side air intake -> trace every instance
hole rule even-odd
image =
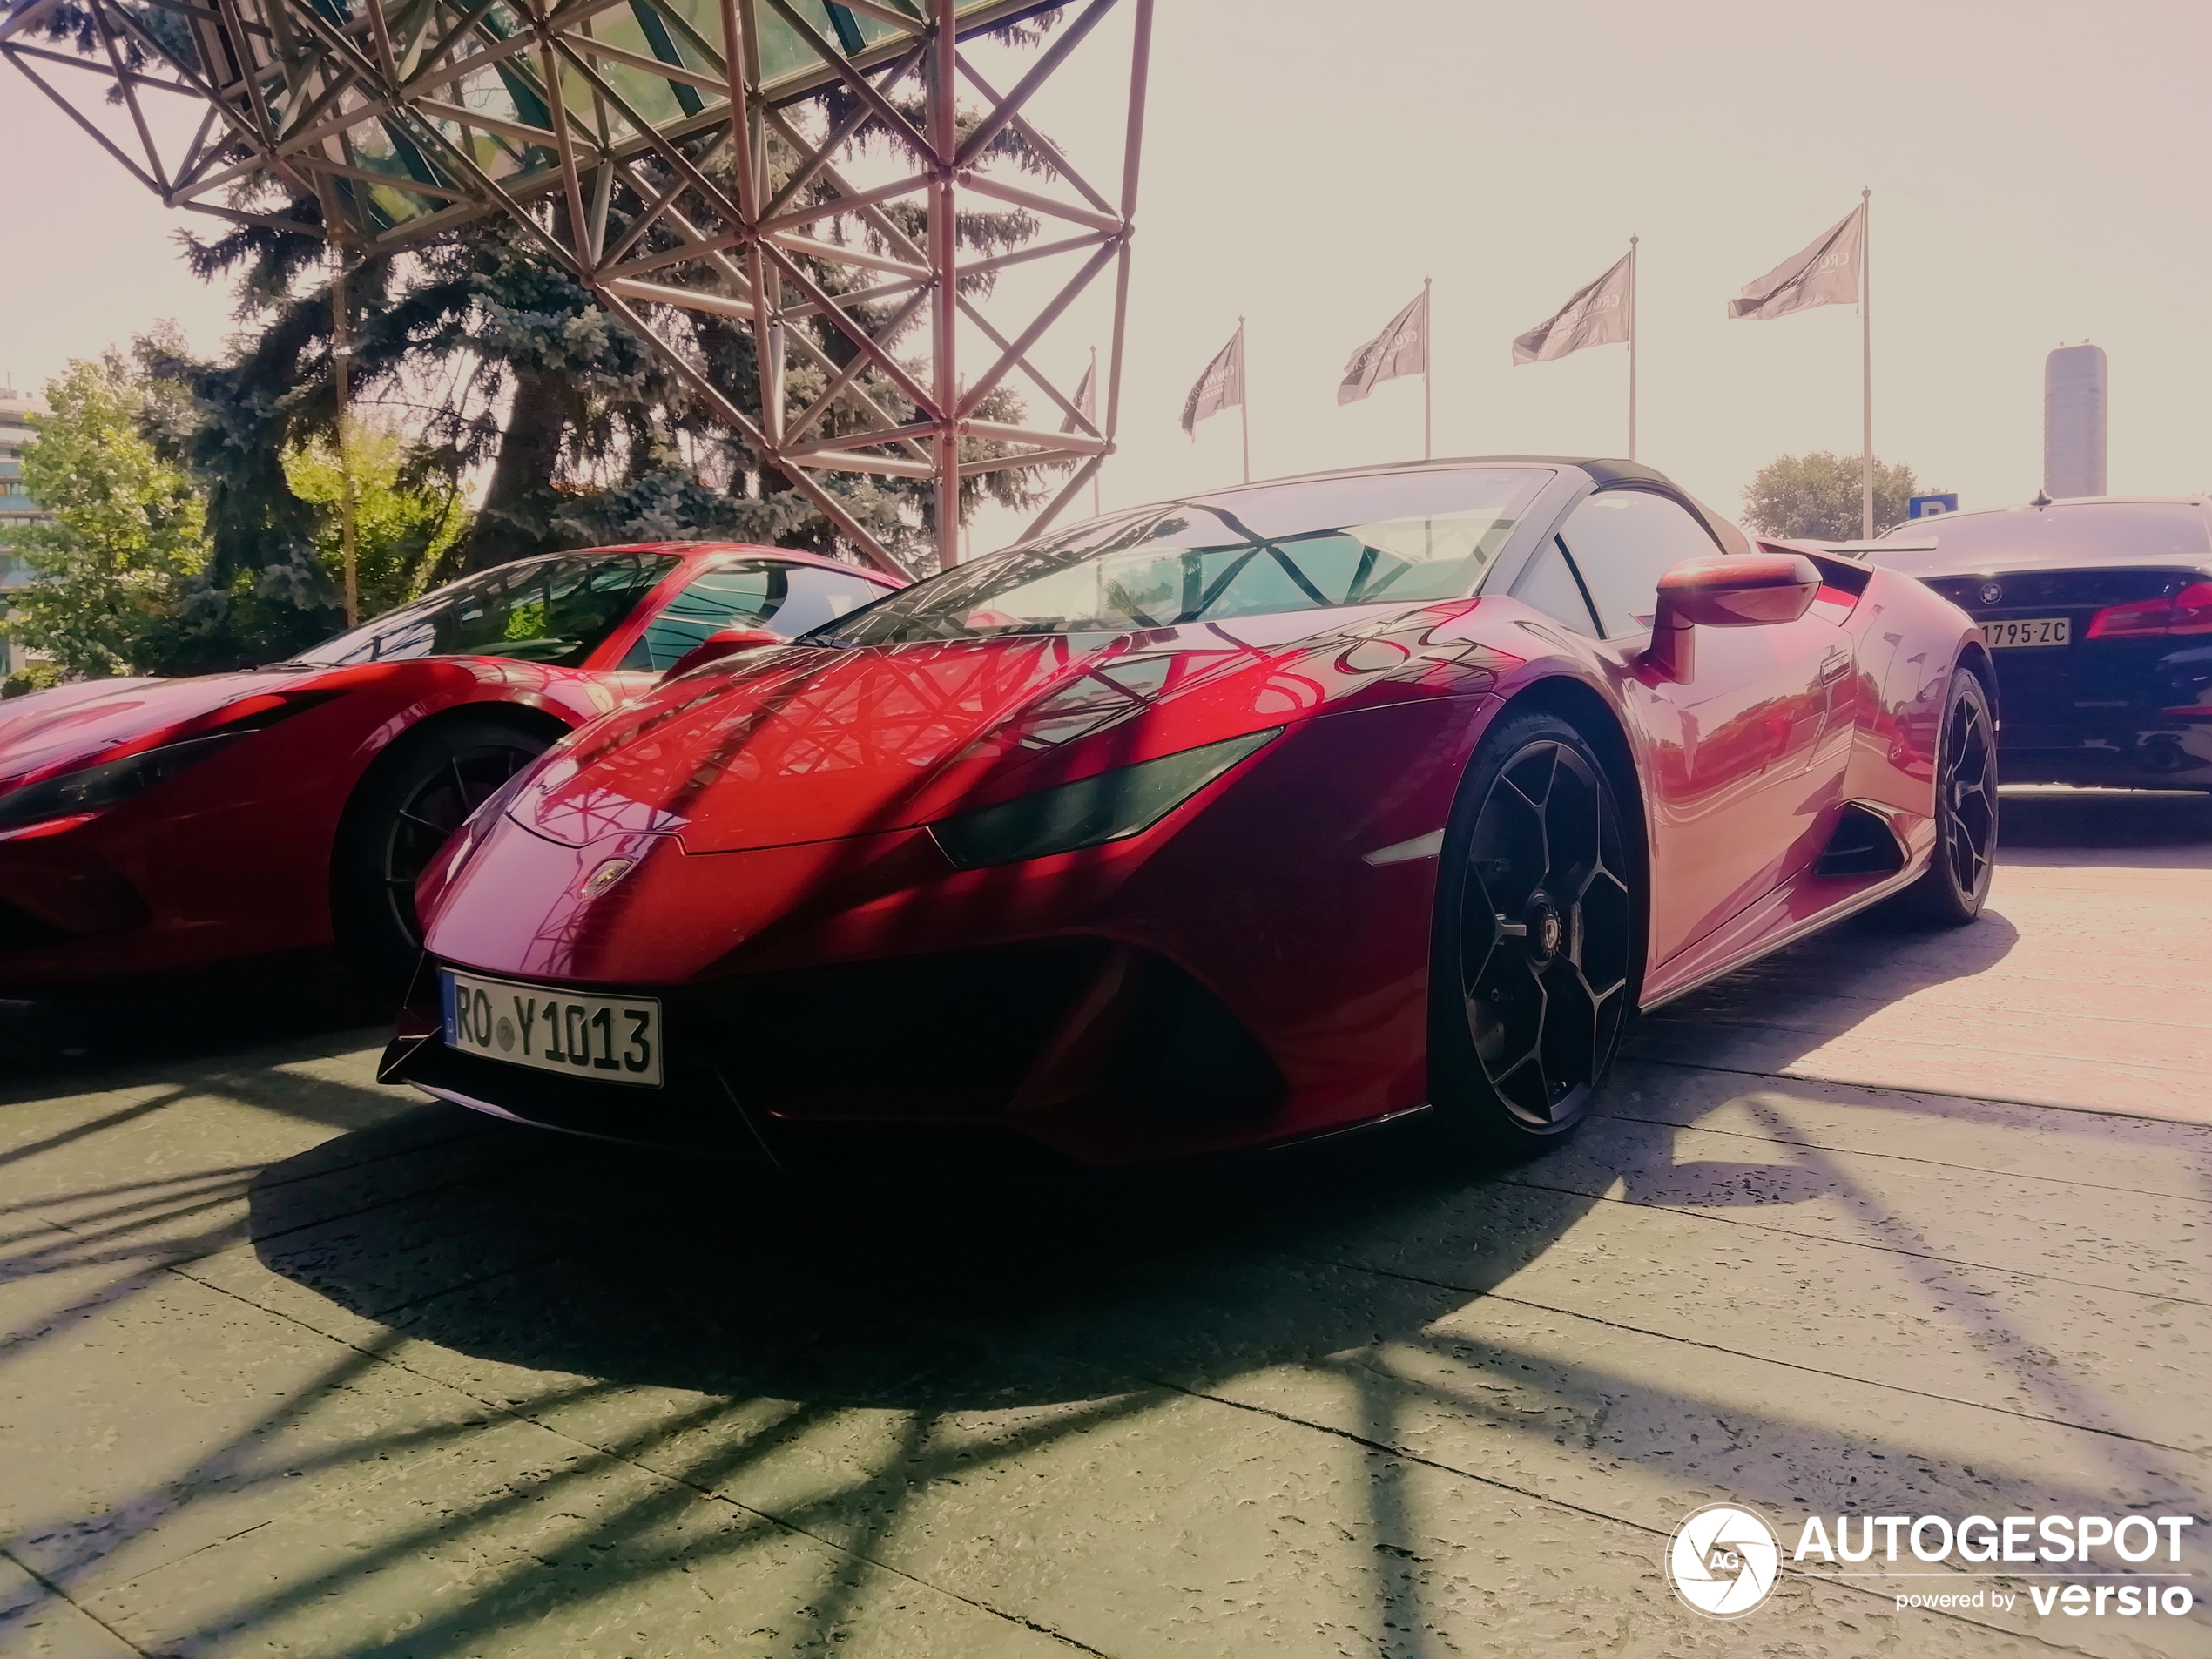
[[[1814,875],[1824,878],[1842,878],[1893,873],[1904,868],[1905,851],[1884,817],[1858,803],[1845,803],[1830,840],[1814,866]]]

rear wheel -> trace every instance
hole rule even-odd
[[[491,720],[460,719],[440,722],[406,738],[380,761],[349,806],[333,862],[334,926],[341,955],[359,977],[380,988],[401,986],[412,970],[422,942],[413,898],[415,881],[468,816],[548,747],[553,738]]]
[[[1615,793],[1594,751],[1570,725],[1546,712],[1510,718],[1485,740],[1469,769],[1446,835],[1432,965],[1431,1094],[1438,1116],[1455,1137],[1492,1151],[1532,1150],[1577,1125],[1612,1060],[1635,992],[1642,903]]]
[[[1939,837],[1928,869],[1917,882],[1891,902],[1894,914],[1906,921],[1931,927],[1959,927],[1975,921],[1986,902],[1993,874],[1999,823],[1999,774],[1994,725],[1986,692],[1977,675],[1963,667],[1955,670],[1947,693],[1937,759],[1933,812]]]

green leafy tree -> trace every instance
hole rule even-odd
[[[1862,531],[1863,482],[1860,456],[1817,452],[1781,456],[1762,467],[1744,492],[1747,519],[1755,531],[1773,536],[1815,540],[1855,540]],[[1877,534],[1905,520],[1912,495],[1939,492],[1923,489],[1909,465],[1883,462],[1875,461],[1874,529]]]
[[[291,492],[320,511],[314,543],[320,561],[334,579],[343,581],[341,505],[347,471],[353,477],[356,530],[356,564],[361,615],[371,617],[405,603],[424,591],[429,574],[469,528],[470,517],[455,489],[410,485],[408,481],[408,444],[399,432],[354,424],[347,437],[345,469],[334,448],[319,441],[285,457],[284,470]]]
[[[37,575],[33,583],[13,596],[10,637],[76,676],[91,678],[164,668],[172,618],[187,583],[199,573],[207,555],[202,503],[182,470],[161,459],[143,433],[152,408],[172,395],[118,352],[75,361],[44,388],[51,415],[32,417],[37,436],[24,450],[24,478],[32,496],[57,522],[28,528],[15,541]]]

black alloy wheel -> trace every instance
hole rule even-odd
[[[1954,670],[1946,697],[1938,749],[1933,806],[1938,838],[1928,870],[1894,902],[1903,919],[1936,927],[1959,927],[1975,921],[1986,903],[1993,871],[1999,826],[1999,772],[1994,723],[1987,694],[1978,676],[1962,666]]]
[[[1431,1081],[1433,1103],[1448,1123],[1492,1147],[1527,1147],[1568,1131],[1586,1115],[1593,1092],[1609,1066],[1633,1000],[1641,944],[1641,900],[1615,793],[1596,756],[1574,727],[1547,713],[1513,718],[1487,739],[1471,767],[1446,840],[1434,955]]]
[[[411,971],[422,943],[413,897],[416,881],[467,818],[549,747],[552,738],[493,721],[466,719],[443,722],[403,738],[377,765],[350,805],[333,863],[334,921],[341,954],[357,974],[381,988],[401,983]]]

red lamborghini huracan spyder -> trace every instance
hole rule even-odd
[[[111,679],[70,685],[0,705],[0,996],[30,997],[331,944],[372,978],[404,978],[419,949],[412,895],[415,878],[466,814],[558,737],[651,686],[664,671],[721,630],[748,626],[798,633],[891,590],[893,580],[803,554],[728,544],[659,544],[568,553],[518,562],[462,580],[271,668],[182,679]]]
[[[1527,1144],[1578,1121],[1628,1017],[1855,910],[1891,897],[1937,924],[1970,921],[1986,894],[1996,826],[1992,681],[1979,630],[1917,582],[1843,558],[1748,539],[1650,469],[1617,462],[1508,457],[1371,469],[1250,486],[1120,513],[957,568],[812,632],[685,673],[563,742],[479,813],[423,877],[428,950],[384,1072],[478,1110],[599,1136],[738,1149],[789,1170],[861,1149],[970,1158],[988,1147],[1103,1167],[1277,1143],[1427,1109],[1478,1140]]]

